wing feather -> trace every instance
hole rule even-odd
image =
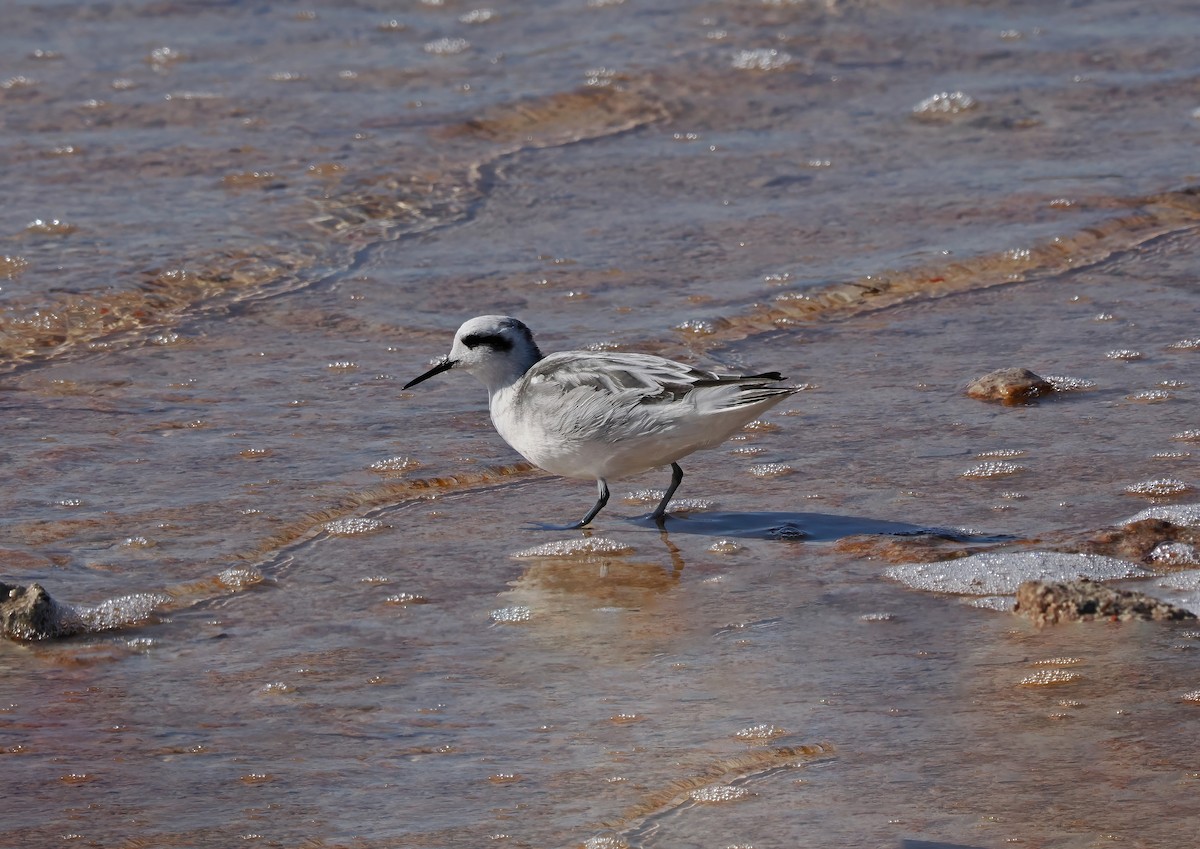
[[[544,358],[529,369],[525,376],[527,385],[540,387],[540,391],[564,394],[575,389],[585,388],[626,399],[640,395],[638,403],[668,403],[678,401],[694,390],[702,388],[736,386],[748,389],[766,388],[767,383],[785,379],[778,371],[746,376],[720,374],[655,356],[628,353],[586,352],[562,352]],[[784,390],[767,390],[767,394]],[[754,400],[762,400],[760,394]]]

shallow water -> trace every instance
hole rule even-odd
[[[1012,616],[906,588],[839,538],[937,529],[988,544],[1111,525],[1151,505],[1197,500],[1197,233],[1195,5],[1084,4],[551,2],[482,8],[450,1],[270,7],[184,2],[9,5],[0,39],[5,206],[0,213],[0,386],[4,580],[42,583],[58,600],[84,606],[139,593],[169,593],[159,621],[60,643],[0,645],[0,747],[9,775],[3,840],[23,845],[692,846],[896,845],[906,837],[980,846],[1178,845],[1197,822],[1197,630],[1139,623],[1037,630]],[[591,535],[534,527],[579,518],[594,488],[531,471],[492,432],[479,386],[453,373],[403,393],[466,316],[493,311],[522,315],[547,350],[594,345],[652,351],[708,365],[778,369],[809,388],[722,448],[692,458],[665,534],[643,519],[667,475],[620,481]],[[961,391],[971,378],[1009,364],[1080,381],[1081,388],[1028,408],[981,404]],[[1163,479],[1184,487],[1174,497],[1143,494]]]

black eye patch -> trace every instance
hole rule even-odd
[[[499,352],[506,352],[512,349],[513,343],[507,338],[499,334],[483,334],[473,333],[462,337],[461,341],[468,348],[473,349],[481,345],[485,345],[490,347]]]

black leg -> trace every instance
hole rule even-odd
[[[672,470],[672,480],[662,500],[650,517],[661,523],[665,515],[667,506],[683,479],[683,472],[678,463],[674,462],[671,464]]]
[[[580,522],[577,527],[582,528],[587,526],[606,505],[610,495],[606,481],[603,479],[597,479],[598,493],[598,499],[596,503]]]

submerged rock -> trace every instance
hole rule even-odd
[[[27,586],[11,585],[0,582],[0,635],[14,640],[33,641],[106,631],[137,625],[152,620],[158,610],[172,602],[172,597],[164,593],[138,593],[106,600],[94,606],[77,606],[55,601],[40,584],[34,583]]]
[[[1181,569],[1191,564],[1184,561],[1175,563],[1153,555],[1162,545],[1175,544],[1186,546],[1193,546],[1200,542],[1200,528],[1183,526],[1161,518],[1140,518],[1136,518],[1119,527],[1102,529],[1077,545],[1077,550],[1087,553],[1107,555],[1168,568],[1174,566]]]
[[[73,608],[59,604],[51,598],[41,585],[34,583],[27,586],[10,585],[0,582],[0,633],[10,639],[30,641],[74,635],[85,630],[85,623]]]
[[[969,396],[981,400],[998,401],[1006,405],[1023,405],[1033,403],[1038,399],[1054,392],[1054,385],[1044,378],[1025,368],[1013,367],[997,370],[976,379],[967,386],[966,391]]]
[[[1060,582],[1033,580],[1022,583],[1018,588],[1014,612],[1027,616],[1040,626],[1072,621],[1113,620],[1193,620],[1197,617],[1190,611],[1141,593],[1118,589],[1084,578],[1079,580]]]

